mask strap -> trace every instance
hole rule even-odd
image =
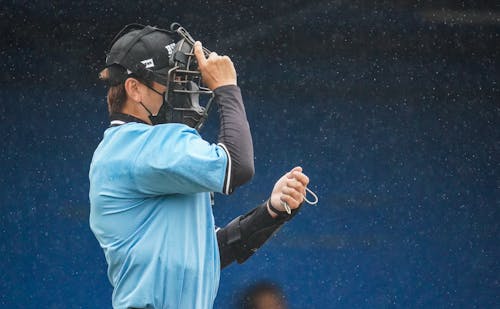
[[[151,87],[145,83],[144,84],[144,85],[156,93],[163,97],[164,95],[165,94],[158,91],[152,87]]]
[[[319,200],[318,197],[313,191],[306,187],[306,194],[302,197],[304,197],[304,201],[310,205],[312,205],[312,206],[317,204]],[[307,199],[307,194],[309,191],[309,194],[313,196],[314,200],[315,201],[311,201]]]
[[[149,117],[151,120],[151,117],[156,117],[157,115],[156,116],[154,115],[153,114],[142,102],[141,100],[139,103],[140,104],[141,104],[144,109],[149,113]],[[152,87],[151,87],[144,83],[144,85],[156,93],[163,97],[164,97],[164,93],[161,93]]]
[[[139,104],[141,104],[145,110],[149,113],[150,117],[154,116],[153,115],[149,109],[140,101]]]
[[[306,193],[304,196],[303,194],[304,201],[308,204],[312,206],[317,204],[319,200],[317,195],[311,190],[306,187]],[[285,208],[285,210],[289,216],[290,215],[292,210],[291,209],[289,205],[286,202],[280,201],[281,205]],[[314,197],[314,201],[312,201],[308,200],[306,196],[307,196],[307,192]]]

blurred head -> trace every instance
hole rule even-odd
[[[286,309],[287,305],[285,299],[285,297],[281,289],[275,284],[268,282],[262,282],[254,285],[248,288],[244,293],[241,299],[239,308],[248,309]]]

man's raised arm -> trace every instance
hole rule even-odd
[[[237,186],[244,184],[252,178],[254,174],[253,147],[250,129],[247,119],[240,90],[237,84],[236,72],[233,64],[229,57],[225,56],[220,56],[213,52],[206,58],[202,50],[202,46],[200,42],[194,43],[194,52],[198,62],[199,69],[202,75],[203,81],[207,87],[214,91],[215,99],[219,107],[220,129],[218,140],[218,144],[225,150],[228,158],[228,162],[224,184],[223,193],[227,194],[231,194]]]

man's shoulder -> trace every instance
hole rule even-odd
[[[183,134],[192,134],[199,135],[198,131],[195,129],[186,125],[187,124],[177,123],[165,123],[167,124],[163,124],[152,126],[152,130],[157,131],[166,131],[174,133]]]
[[[138,134],[160,134],[164,133],[177,134],[192,134],[199,135],[198,131],[184,124],[178,123],[171,123],[156,125],[154,126],[146,124],[134,122],[130,122],[119,126],[109,128],[105,131],[105,135]]]
[[[164,150],[179,146],[184,143],[190,143],[194,140],[203,140],[196,130],[186,125],[178,123],[173,123],[157,125],[153,126],[140,123],[127,123],[116,127],[111,127],[106,130],[100,145],[101,151],[115,153],[118,151],[131,154],[135,152],[149,152],[149,150]]]

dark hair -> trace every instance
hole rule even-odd
[[[110,114],[114,113],[118,113],[121,112],[124,106],[127,99],[127,94],[124,83],[115,86],[111,86],[108,90],[107,98],[108,110]]]

